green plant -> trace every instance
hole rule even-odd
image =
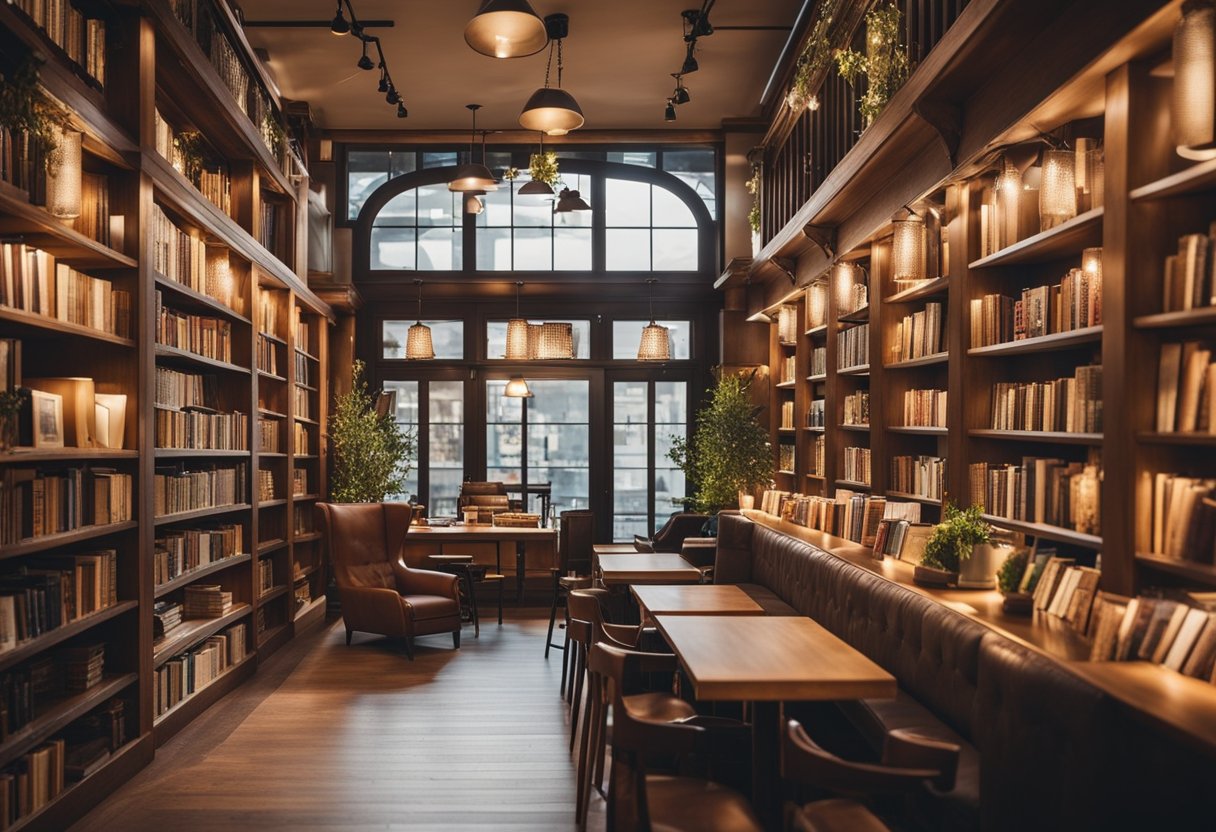
[[[962,510],[947,502],[944,508],[943,521],[936,526],[927,543],[920,565],[957,573],[961,562],[970,556],[973,546],[989,542],[990,528],[982,518],[983,510],[982,506],[972,506]]]
[[[812,87],[818,79],[823,69],[831,62],[832,48],[829,34],[839,0],[822,0],[817,11],[816,20],[795,66],[795,73],[786,100],[791,108],[800,110],[811,102],[815,93]]]
[[[67,115],[40,89],[38,67],[33,58],[28,56],[6,73],[0,72],[0,126],[14,133],[22,133],[28,136],[43,154],[43,162],[45,170],[54,171],[62,162],[59,140],[61,130],[68,125]]]
[[[861,75],[866,76],[867,86],[859,105],[865,128],[871,124],[908,77],[909,61],[906,47],[901,43],[902,13],[895,5],[884,5],[869,11],[866,16],[866,54],[849,49],[836,52],[837,68],[842,78],[853,86]]]
[[[750,392],[756,371],[746,375],[725,373],[719,369],[715,385],[709,389],[710,401],[696,416],[694,430],[690,439],[674,438],[668,456],[685,474],[693,490],[693,504],[699,510],[711,513],[737,504],[739,491],[749,492],[772,481],[773,456],[767,429],[758,420],[759,409],[753,405]]]
[[[1025,571],[1028,557],[1026,551],[1017,551],[1006,558],[996,575],[999,590],[1003,593],[1014,593],[1018,591]]]
[[[762,184],[762,166],[753,163],[752,170],[752,175],[745,184],[748,193],[752,195],[752,204],[748,213],[748,220],[751,231],[759,233],[761,226],[761,219],[760,196]]]
[[[188,130],[177,133],[173,139],[173,147],[177,158],[173,161],[187,179],[197,185],[204,166],[207,154],[206,150],[207,146],[201,132]]]
[[[20,387],[0,393],[0,450],[6,449],[15,443],[19,413],[27,397],[26,391]]]
[[[272,111],[268,109],[263,116],[262,125],[262,134],[263,140],[270,152],[277,158],[281,157],[286,141],[286,133]]]
[[[375,407],[378,395],[370,392],[365,379],[363,362],[357,360],[352,367],[352,387],[349,392],[335,397],[329,429],[333,459],[331,479],[331,498],[338,502],[381,502],[389,495],[403,492],[416,446],[415,435],[400,428],[390,413],[378,414]]]
[[[558,157],[554,151],[545,151],[541,153],[535,153],[530,155],[529,171],[532,180],[546,183],[551,187],[556,187],[559,181]]]

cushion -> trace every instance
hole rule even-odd
[[[404,595],[403,599],[416,621],[450,617],[459,615],[459,605],[455,600],[441,596],[427,595]]]

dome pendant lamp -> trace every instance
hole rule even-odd
[[[457,166],[452,178],[448,183],[448,191],[461,192],[480,191],[484,192],[497,191],[497,185],[492,172],[482,163],[474,162],[474,151],[476,139],[476,112],[482,106],[478,104],[469,104],[465,107],[471,111],[473,124],[470,145],[469,161]]]
[[[485,0],[477,13],[465,27],[464,36],[467,44],[477,52],[495,58],[515,58],[535,54],[545,48],[549,40],[545,24],[526,0]]]
[[[657,281],[653,277],[646,281],[650,290],[650,322],[642,331],[637,357],[637,361],[670,361],[670,332],[668,328],[656,323],[653,310],[653,286]]]
[[[416,323],[408,328],[405,356],[406,360],[431,360],[435,358],[431,328],[421,322],[422,300],[422,289],[423,281],[415,278],[415,282],[418,287],[418,317]]]
[[[528,100],[519,118],[520,125],[526,129],[540,131],[552,136],[563,135],[584,125],[584,116],[575,98],[562,88],[563,60],[562,41],[568,34],[568,16],[563,13],[546,16],[545,21],[550,38],[550,49],[546,69],[545,85],[535,91]],[[555,48],[557,55],[557,87],[550,87],[550,73]]]

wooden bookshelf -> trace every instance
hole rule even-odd
[[[1102,241],[1102,222],[1105,208],[1099,207],[1079,215],[1059,225],[1028,237],[987,256],[970,262],[969,269],[982,269],[1000,266],[1049,262],[1063,258],[1087,248],[1100,245]]]

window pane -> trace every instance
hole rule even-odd
[[[704,201],[711,217],[716,219],[716,177],[714,152],[708,148],[703,150],[663,151],[663,168],[688,184]]]
[[[480,227],[505,227],[511,225],[511,189],[501,186],[498,190],[489,192],[480,197],[485,207],[482,213],[476,216],[476,225]]]
[[[588,175],[563,173],[560,177],[562,181],[556,190],[560,192],[562,186],[566,187],[573,191],[577,190],[583,200],[592,206],[593,200],[591,179]],[[592,224],[592,211],[572,211],[554,215],[553,224],[562,227],[583,227],[590,228]]]
[[[553,247],[552,230],[545,228],[521,228],[514,231],[514,269],[518,271],[548,271],[552,269]]]
[[[618,320],[613,322],[613,360],[635,360],[643,329],[649,321],[632,321]],[[669,329],[671,356],[672,360],[686,360],[691,358],[690,343],[690,333],[691,325],[689,321],[657,321]]]
[[[373,226],[412,226],[416,224],[417,202],[417,190],[411,189],[395,196],[384,206],[374,220]]]
[[[509,271],[512,267],[511,252],[511,228],[478,228],[476,231],[477,269],[483,271],[505,270]]]
[[[430,226],[451,226],[459,223],[454,220],[458,215],[456,207],[458,198],[464,196],[449,191],[446,185],[422,186],[417,189],[418,199],[418,224]]]
[[[589,503],[589,382],[585,380],[537,380],[530,383],[535,398],[528,400],[529,429],[528,433],[529,483],[550,482],[552,486],[552,504],[558,511],[574,508],[585,508]]]
[[[694,229],[655,229],[653,233],[653,271],[695,271],[698,267],[697,244],[698,232]]]
[[[411,151],[389,151],[390,163],[390,176],[394,178],[401,175],[415,171],[417,166],[416,152]]]
[[[407,270],[414,270],[416,265],[416,231],[412,228],[373,228],[371,232],[371,251],[370,264],[372,269]]]
[[[460,487],[464,472],[464,383],[460,381],[433,381],[428,385],[430,432],[429,457],[428,461],[430,478],[428,500],[428,508],[435,515],[455,515]]]
[[[348,173],[347,186],[347,219],[352,220],[357,218],[367,198],[381,185],[388,181],[388,173],[378,172],[371,172],[357,173],[352,171]]]
[[[554,231],[554,269],[561,271],[589,271],[592,267],[592,229],[556,227]]]
[[[418,270],[453,271],[463,269],[462,248],[462,237],[461,228],[418,229]]]
[[[685,424],[687,420],[687,383],[658,381],[655,385],[655,421],[659,424]]]
[[[648,413],[650,384],[645,381],[613,382],[613,524],[613,540],[628,540],[635,534],[649,537],[649,438]]]
[[[377,172],[386,174],[389,169],[391,153],[387,151],[348,150],[346,154],[347,169],[352,172]]]
[[[653,191],[654,208],[654,226],[659,227],[684,228],[696,228],[696,223],[693,213],[683,201],[665,188],[655,187]]]
[[[422,167],[425,168],[452,166],[457,164],[457,153],[454,151],[450,152],[424,152],[422,155]]]
[[[395,421],[416,436],[419,412],[418,381],[387,381],[383,387],[385,392],[395,393]],[[414,459],[407,477],[405,491],[396,495],[391,495],[390,499],[403,501],[419,491],[418,460]]]
[[[618,179],[607,179],[606,184],[606,206],[605,219],[607,227],[644,227],[651,225],[650,194],[651,186],[647,183]]]
[[[649,152],[637,151],[625,151],[623,152],[610,152],[606,154],[606,161],[654,168],[656,165],[656,159],[657,155],[654,151]]]
[[[651,231],[644,229],[619,229],[607,228],[606,233],[606,268],[611,271],[650,271],[650,255]]]
[[[546,423],[563,424],[576,424],[585,423],[589,421],[588,380],[562,380],[542,379],[530,382],[530,387],[535,395],[529,402],[529,423],[534,424]]]
[[[423,321],[431,328],[433,345],[437,359],[459,360],[464,358],[463,321]],[[387,359],[404,359],[408,329],[415,321],[402,321],[384,320],[383,325],[383,357]]]

